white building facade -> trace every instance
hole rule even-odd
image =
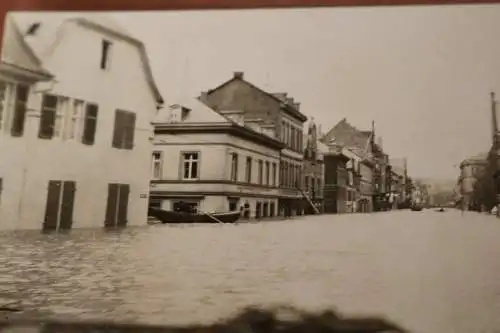
[[[2,163],[4,196],[9,202],[2,211],[2,218],[11,229],[40,229],[49,231],[91,227],[117,227],[146,224],[153,129],[151,123],[162,100],[153,80],[143,44],[107,21],[88,18],[78,18],[65,20],[53,31],[44,31],[43,13],[40,20],[25,26],[28,32],[25,40],[41,61],[42,65],[55,76],[55,82],[35,85],[22,135],[14,136],[6,132],[2,133],[2,155],[17,163]]]
[[[168,110],[171,114],[155,123],[155,136],[152,162],[151,205],[167,210],[174,210],[179,202],[190,203],[197,211],[210,212],[223,212],[240,210],[243,218],[262,218],[278,216],[278,200],[280,196],[279,175],[280,152],[284,145],[255,126],[250,127],[242,123],[237,111],[222,116],[197,100],[187,107],[177,105]]]

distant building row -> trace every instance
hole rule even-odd
[[[466,159],[460,165],[460,174],[457,180],[456,199],[458,205],[464,210],[485,211],[489,211],[496,206],[499,208],[500,202],[500,126],[497,105],[498,103],[493,92],[490,96],[491,110],[491,127],[492,139],[489,151]],[[496,211],[500,214],[500,208]]]
[[[153,179],[151,183],[151,205],[168,210],[175,209],[181,202],[190,204],[200,211],[217,211],[240,210],[244,218],[284,217],[312,213],[331,213],[368,212],[388,209],[388,197],[392,194],[394,207],[402,204],[407,198],[409,180],[404,161],[395,161],[391,164],[388,157],[374,141],[374,131],[358,131],[344,119],[324,135],[320,133],[316,125],[300,112],[300,105],[285,93],[269,93],[246,81],[242,72],[236,72],[230,80],[196,98],[160,111],[155,124],[155,136],[153,158]]]

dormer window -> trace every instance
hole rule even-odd
[[[112,44],[111,42],[106,40],[102,40],[101,55],[101,61],[100,66],[102,70],[105,70],[109,68],[110,56],[111,48]]]
[[[184,121],[188,116],[190,111],[191,111],[190,109],[185,107],[181,107],[181,121]]]

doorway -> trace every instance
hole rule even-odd
[[[128,221],[127,219],[128,215],[128,205],[130,189],[130,185],[126,184],[108,184],[108,192],[107,205],[104,225],[106,228],[121,227],[125,227]]]
[[[55,231],[66,231],[71,230],[73,223],[73,219],[74,201],[76,189],[76,183],[72,181],[49,180],[48,187],[44,223],[43,221],[42,231],[46,232]]]

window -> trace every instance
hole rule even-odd
[[[238,199],[230,198],[228,199],[229,207],[229,211],[233,212],[238,210],[238,205],[239,201]]]
[[[269,211],[269,204],[268,202],[264,202],[262,206],[262,217],[264,217],[264,218],[268,217]]]
[[[238,179],[238,154],[236,153],[232,153],[231,166],[231,181],[235,181],[235,183]]]
[[[149,206],[150,208],[154,208],[161,209],[162,207],[162,201],[157,199],[151,199],[149,202]]]
[[[132,112],[121,110],[115,110],[115,120],[113,136],[112,147],[120,149],[132,149],[134,145],[135,126],[136,120],[136,114]]]
[[[280,169],[280,178],[279,180],[280,186],[284,186],[284,162],[281,162],[279,167]]]
[[[153,152],[152,156],[153,162],[152,160],[153,174],[153,178],[156,179],[161,179],[162,173],[162,153],[157,151]]]
[[[272,185],[275,186],[277,185],[277,167],[276,163],[273,163],[272,166],[272,176],[273,182],[272,180]]]
[[[183,163],[182,178],[185,180],[189,180],[198,179],[199,177],[199,153],[197,152],[185,152],[187,153],[183,153]]]
[[[281,123],[281,141],[285,143],[286,141],[286,124],[283,120]]]
[[[22,85],[17,85],[15,91],[16,91],[15,96],[14,112],[12,122],[11,131],[11,135],[17,137],[22,136],[24,132],[25,120],[26,118],[27,104],[29,92],[29,87]]]
[[[86,105],[86,110],[84,122],[82,142],[84,144],[90,145],[94,144],[97,124],[98,108],[99,107],[95,104],[90,103]]]
[[[256,219],[260,219],[261,217],[261,209],[262,205],[261,202],[256,202],[256,208],[255,217]]]
[[[130,189],[130,184],[120,184],[112,183],[108,185],[108,195],[105,216],[105,220],[104,225],[106,228],[115,227],[126,227],[128,220],[128,209]]]
[[[266,185],[270,185],[270,162],[266,161],[265,163],[266,181]]]
[[[299,152],[303,152],[303,139],[304,135],[302,130],[299,131],[299,136],[298,140],[299,140],[298,146],[299,148]]]
[[[291,127],[291,140],[290,145],[291,149],[295,149],[295,147],[296,129],[293,127]]]
[[[67,118],[67,117],[64,116],[67,114],[67,109],[69,109],[70,102],[69,98],[63,97],[57,97],[57,103],[55,115],[54,130],[53,138],[54,137],[60,137],[62,133],[62,129],[66,126],[65,122]]]
[[[82,100],[73,100],[71,110],[70,118],[68,124],[68,130],[67,137],[70,139],[80,139],[82,134],[80,127],[81,121],[80,121],[83,116],[83,112],[85,104]]]
[[[263,183],[263,162],[264,161],[260,160],[258,162],[258,184],[262,185]]]
[[[0,206],[2,201],[3,185],[3,178],[0,178]]]
[[[108,68],[109,66],[109,57],[111,49],[112,44],[111,42],[106,40],[102,40],[101,55],[101,57],[100,68],[104,70]]]
[[[58,100],[57,96],[45,94],[44,96],[43,94],[41,115],[40,119],[39,132],[38,134],[39,138],[50,139],[54,136],[57,111]]]
[[[174,211],[178,211],[184,209],[182,208],[186,208],[182,206],[186,206],[189,207],[190,211],[193,213],[198,213],[199,209],[199,202],[197,201],[174,201],[172,204],[172,208]]]
[[[309,192],[309,176],[305,176],[304,179],[305,185],[304,183],[306,193],[308,190]]]
[[[293,174],[293,187],[296,188],[298,187],[298,165],[293,165],[293,170],[292,168]]]
[[[286,143],[288,147],[290,144],[290,126],[287,122],[285,127],[286,129]]]
[[[45,216],[42,227],[42,230],[46,232],[60,230],[71,230],[73,223],[73,213],[75,201],[76,183],[73,181],[50,180],[48,183],[45,211]]]
[[[275,203],[273,202],[270,203],[269,215],[270,217],[274,217],[275,213]]]
[[[246,175],[246,181],[247,183],[251,183],[252,179],[252,159],[251,157],[247,157],[246,162],[246,171],[245,169]]]
[[[301,186],[301,167],[302,166],[298,165],[296,167],[296,188],[300,188]]]

